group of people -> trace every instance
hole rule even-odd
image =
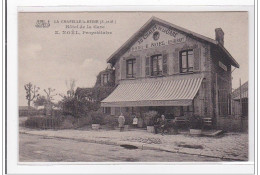
[[[155,134],[157,134],[159,129],[161,130],[161,134],[163,135],[166,129],[167,125],[167,121],[164,115],[161,115],[161,117],[158,117],[155,122],[154,126],[155,132]],[[124,118],[123,113],[121,113],[118,119],[118,120],[120,131],[121,133],[124,129],[125,117]],[[137,127],[138,123],[138,119],[135,115],[133,121],[133,126],[136,127]]]
[[[155,134],[157,134],[159,129],[161,129],[161,132],[162,136],[167,128],[167,121],[164,115],[161,115],[161,118],[158,117],[156,120],[154,127],[155,131]]]

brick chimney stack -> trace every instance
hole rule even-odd
[[[216,28],[215,31],[215,40],[217,41],[222,45],[224,45],[224,33],[222,29],[220,28]]]

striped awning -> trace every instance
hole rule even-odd
[[[167,78],[162,78],[146,80],[132,81],[131,80],[120,83],[116,89],[106,98],[101,102],[101,107],[123,107],[146,106],[188,106],[192,104],[193,99],[197,93],[201,84],[203,77],[201,76],[184,75],[182,76]]]

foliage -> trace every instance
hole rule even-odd
[[[24,126],[26,127],[34,129],[64,129],[79,128],[88,125],[90,125],[92,121],[91,117],[89,116],[84,117],[76,118],[70,115],[62,116],[55,116],[57,117],[51,116],[39,116],[39,115],[37,116],[30,117],[25,121]]]
[[[108,86],[97,86],[93,88],[92,88],[91,92],[92,91],[91,95],[92,93],[92,97],[94,100],[95,101],[99,103],[108,96],[110,95],[115,88],[116,87]]]
[[[110,84],[104,85],[106,86],[101,86],[100,84],[96,84],[93,88],[77,88],[74,94],[75,84],[75,80],[71,80],[70,83],[66,82],[66,84],[69,89],[67,92],[67,95],[61,95],[63,99],[59,102],[59,106],[60,106],[63,112],[63,114],[67,115],[71,115],[75,117],[86,116],[89,112],[94,111],[98,111],[96,110],[100,109],[100,105],[101,101],[105,98],[115,89],[114,85]],[[99,77],[100,79],[100,74]]]
[[[149,111],[145,113],[144,114],[145,122],[147,126],[153,126],[155,123],[155,121],[158,115],[158,112],[156,111]]]
[[[104,124],[108,126],[110,129],[114,129],[118,124],[117,118],[114,116],[108,115],[104,117]]]
[[[33,117],[29,117],[25,122],[25,127],[31,128],[42,129],[51,129],[60,127],[60,126],[62,122],[62,118],[60,117],[43,117],[35,116]]]
[[[197,115],[195,115],[191,117],[190,120],[190,128],[193,129],[202,129],[203,123],[202,117]]]
[[[76,97],[70,98],[66,97],[62,99],[63,100],[59,102],[59,106],[61,107],[63,114],[67,115],[71,115],[75,117],[85,116],[91,111],[96,110],[100,107],[95,103],[94,102],[84,99],[79,99]]]
[[[90,112],[90,115],[92,120],[92,124],[103,124],[104,122],[104,120],[103,120],[105,116],[102,112],[98,111],[94,111]]]
[[[47,103],[47,99],[43,96],[38,96],[36,100],[34,100],[34,105],[37,106],[43,106]]]
[[[38,92],[40,88],[38,87],[37,87],[30,82],[31,83],[29,83],[25,85],[24,86],[24,87],[26,91],[26,97],[28,105],[29,108],[31,106],[31,102],[36,98],[39,96]]]

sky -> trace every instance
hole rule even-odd
[[[95,83],[97,74],[107,67],[106,59],[111,55],[153,16],[169,22],[210,38],[215,39],[215,28],[222,28],[224,32],[224,46],[236,60],[240,64],[240,68],[234,70],[232,84],[234,89],[238,87],[240,77],[242,83],[248,81],[248,16],[247,12],[165,12],[161,13],[157,12],[113,12],[109,13],[105,12],[73,12],[68,13],[19,13],[18,20],[18,43],[19,81],[18,86],[19,96],[19,106],[26,105],[25,92],[24,85],[30,82],[39,87],[40,87],[40,94],[45,95],[43,90],[50,87],[55,89],[57,93],[65,93],[69,89],[65,83],[73,79],[76,81],[76,87],[92,87]],[[85,29],[80,29],[76,28],[72,29],[65,28],[68,24],[66,20],[96,20],[110,22],[105,24],[97,24],[106,28],[93,28],[95,24],[88,24],[92,29],[88,28],[85,22]],[[46,28],[42,28],[36,27],[37,20],[45,20],[50,22],[50,27]],[[111,32],[111,34],[90,35],[81,33],[84,31],[104,31]],[[62,34],[62,31],[73,31],[77,31],[81,34]],[[60,97],[56,96],[55,101],[60,100]],[[61,34],[54,34],[56,30]],[[73,23],[74,27],[79,23]]]

